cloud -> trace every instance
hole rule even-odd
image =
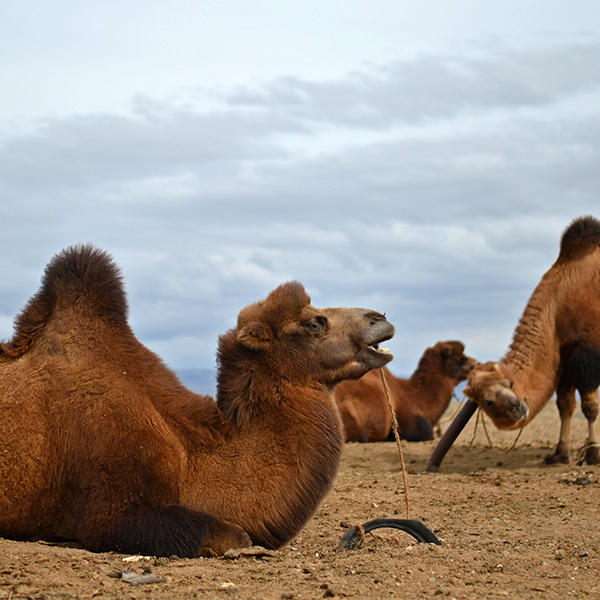
[[[469,352],[484,360],[502,355],[531,290],[556,257],[560,233],[574,217],[598,210],[600,117],[595,107],[600,91],[600,46],[595,42],[585,45],[513,49],[487,46],[475,56],[426,56],[363,69],[336,80],[317,82],[295,77],[279,78],[251,88],[239,87],[217,96],[205,90],[185,90],[166,101],[137,95],[130,115],[96,114],[43,120],[34,131],[6,134],[0,149],[0,224],[7,252],[0,262],[0,338],[11,335],[5,326],[35,288],[47,259],[68,244],[91,241],[111,251],[122,266],[130,297],[132,325],[140,337],[174,366],[213,365],[217,335],[233,325],[238,311],[283,281],[294,278],[304,282],[316,305],[360,305],[386,312],[399,329],[390,346],[396,355],[395,372],[410,372],[424,348],[440,339],[463,339]]]
[[[600,84],[600,44],[591,44],[526,50],[498,49],[491,55],[487,53],[477,57],[455,56],[423,56],[411,61],[397,61],[371,72],[355,72],[336,82],[314,82],[292,77],[279,78],[270,85],[256,90],[240,89],[228,97],[230,105],[271,111],[279,110],[308,122],[332,123],[355,127],[386,128],[398,123],[422,123],[432,119],[449,119],[468,111],[483,111],[549,105],[568,95],[579,94]]]

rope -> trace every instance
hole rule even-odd
[[[363,526],[359,524],[359,525],[356,526],[357,530],[357,535],[359,535],[360,539],[356,546],[357,548],[361,548],[363,546],[365,539],[365,532]]]
[[[502,451],[495,448],[488,432],[486,422],[484,418],[484,413],[480,407],[477,412],[477,416],[473,438],[470,445],[472,446],[474,440],[476,435],[479,419],[481,413],[481,421],[491,450],[500,455],[505,455],[511,452],[515,447],[520,437],[525,425],[525,419],[522,420],[522,424],[519,430],[518,434],[510,447],[506,450]]]
[[[455,417],[458,413],[462,407],[465,401],[464,395],[462,400],[459,400],[455,393],[453,393],[453,397],[459,404],[449,417],[443,419],[438,421],[437,425],[439,426],[445,424],[445,423],[453,421]]]
[[[409,518],[410,506],[408,492],[408,487],[406,470],[401,445],[398,422],[393,407],[385,375],[383,369],[379,369],[384,391],[386,397],[392,420],[392,425],[400,459],[402,471],[406,505],[406,518]]]

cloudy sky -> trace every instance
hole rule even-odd
[[[175,368],[213,368],[217,335],[234,325],[239,309],[288,279],[302,280],[317,306],[363,306],[385,312],[398,329],[390,347],[396,358],[390,367],[398,374],[410,374],[424,349],[441,339],[460,339],[480,361],[503,356],[531,291],[556,258],[561,233],[576,216],[600,213],[600,4],[595,0],[345,0],[286,2],[271,0],[126,0],[85,3],[68,0],[4,0],[0,9],[0,66],[4,81],[0,102],[0,230],[4,249],[0,256],[0,338],[11,337],[13,317],[36,290],[46,262],[63,247],[89,241],[110,251],[122,268],[129,294],[131,323],[139,338]]]

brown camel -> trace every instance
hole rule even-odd
[[[395,377],[387,368],[383,369],[398,423],[401,438],[411,441],[433,440],[435,426],[451,401],[455,386],[465,380],[477,361],[464,354],[464,345],[458,341],[440,341],[424,352],[415,371],[409,379]],[[347,441],[372,442],[393,438],[391,417],[379,371],[371,371],[356,381],[344,381],[336,387],[334,394],[340,408]]]
[[[546,463],[568,463],[570,458],[571,422],[576,404],[575,391],[579,392],[582,410],[588,421],[589,436],[582,462],[600,464],[600,439],[597,420],[599,409],[598,387],[600,382],[600,222],[591,216],[575,219],[563,234],[558,259],[545,274],[533,293],[516,329],[509,351],[499,362],[489,362],[475,368],[470,375],[464,393],[481,407],[499,428],[506,429],[518,428],[531,421],[546,404],[555,392],[561,421],[559,441],[554,452],[546,457]]]
[[[377,344],[393,336],[393,326],[378,312],[355,308],[315,308],[299,282],[289,282],[272,291],[266,299],[242,309],[235,328],[220,336],[218,350],[218,390],[216,399],[188,391],[162,361],[138,341],[127,323],[127,303],[119,271],[107,254],[89,245],[66,249],[48,264],[40,289],[16,319],[14,338],[0,346],[0,536],[21,539],[73,539],[90,550],[188,557],[219,554],[230,548],[256,544],[276,549],[297,534],[316,509],[335,477],[343,443],[343,429],[331,388],[342,379],[358,377],[389,362],[393,357]]]

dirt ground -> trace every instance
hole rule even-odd
[[[116,554],[94,554],[78,548],[0,540],[0,599],[34,598],[163,599],[180,598],[221,599],[312,599],[332,597],[364,599],[400,598],[517,599],[563,599],[571,597],[600,598],[600,572],[599,467],[542,464],[543,457],[552,449],[558,434],[558,416],[553,402],[524,430],[514,450],[504,456],[491,450],[480,423],[473,442],[475,417],[447,455],[438,474],[424,471],[435,442],[402,444],[408,475],[409,517],[423,521],[442,541],[441,546],[417,543],[405,533],[384,528],[367,535],[362,548],[337,554],[336,547],[346,528],[382,516],[406,517],[406,503],[399,457],[395,443],[347,444],[335,486],[299,537],[278,551],[234,558],[195,559],[132,557]],[[488,430],[497,449],[508,448],[515,438],[515,432],[499,432],[488,423]],[[575,447],[584,445],[587,423],[579,413],[574,427]],[[153,575],[155,581],[134,585],[123,578],[122,571]]]

